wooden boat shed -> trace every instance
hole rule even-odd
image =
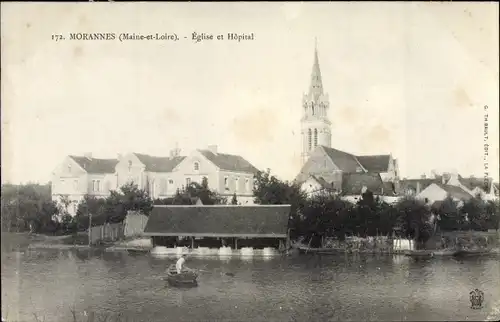
[[[252,247],[256,249],[267,247],[282,249],[290,245],[288,225],[291,205],[251,205],[247,206],[235,205],[155,205],[144,229],[144,236],[151,237],[154,246],[176,247],[185,246],[193,248],[201,247],[218,248],[224,246],[228,246],[234,249],[239,249],[243,247]]]

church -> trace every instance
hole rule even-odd
[[[367,189],[380,196],[394,197],[397,193],[399,181],[399,173],[398,162],[391,154],[375,155],[357,155],[336,149],[331,146],[331,128],[332,124],[328,117],[330,106],[328,94],[324,91],[317,49],[316,47],[314,53],[314,59],[309,89],[308,93],[303,95],[302,106],[301,131],[302,152],[301,153],[302,167],[295,179],[309,195],[325,190],[340,194],[347,197],[352,196],[356,200],[361,193]]]

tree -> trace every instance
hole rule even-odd
[[[395,204],[395,210],[396,212],[398,225],[401,229],[404,235],[414,240],[417,247],[417,249],[422,248],[432,235],[432,228],[430,224],[430,211],[423,201],[412,198],[404,198]]]
[[[235,192],[232,197],[231,204],[234,205],[238,205],[238,202],[237,197]]]
[[[490,215],[487,212],[487,203],[482,199],[480,195],[478,195],[464,202],[463,207],[460,208],[459,211],[461,215],[464,219],[465,227],[472,230],[477,230],[479,231],[488,229],[488,223]]]
[[[301,224],[302,224],[303,209],[307,199],[306,194],[300,189],[300,185],[294,182],[282,181],[271,174],[269,168],[265,171],[259,171],[254,177],[254,190],[253,188],[254,202],[257,204],[291,204],[290,222],[289,225],[292,231],[292,238],[298,236],[302,230]]]
[[[8,184],[2,185],[1,192],[1,205],[2,231],[23,231],[27,230],[40,232],[45,230],[45,225],[53,226],[53,217],[59,212],[51,196],[50,185],[43,185],[30,183],[25,185],[14,185]]]
[[[117,191],[111,191],[110,196],[105,200],[104,211],[107,215],[107,222],[114,223],[122,222],[125,218],[129,210],[130,211],[139,211],[148,217],[153,208],[153,201],[145,191],[141,189],[139,189],[137,185],[131,183],[123,186]]]
[[[199,199],[205,205],[226,204],[228,200],[209,188],[207,178],[203,178],[201,184],[194,182],[187,186],[182,189],[178,189],[173,199],[172,200],[172,204],[183,205],[190,205],[195,203],[195,200]]]

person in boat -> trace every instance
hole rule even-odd
[[[188,269],[188,268],[184,266],[185,261],[187,256],[184,254],[183,254],[176,263],[176,270],[179,275],[181,273],[184,268],[184,270]]]

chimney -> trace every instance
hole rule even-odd
[[[416,194],[419,194],[420,193],[421,185],[420,187],[420,183],[421,182],[417,181],[416,186]]]
[[[85,157],[90,160],[92,160],[92,152],[86,152],[85,154],[84,152],[84,157]]]
[[[421,174],[421,179],[426,179],[426,175],[424,173],[422,176]]]
[[[446,184],[450,179],[451,177],[450,173],[446,172],[444,174],[443,172],[442,179],[442,184]]]
[[[209,145],[208,148],[208,150],[215,154],[219,153],[218,152],[217,149],[217,145]]]

